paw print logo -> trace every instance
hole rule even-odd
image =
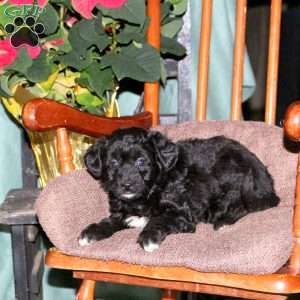
[[[43,33],[45,29],[43,23],[36,23],[35,18],[31,16],[27,16],[25,19],[19,16],[14,19],[13,23],[8,23],[5,27],[5,31],[9,34],[11,34],[10,40],[13,47],[17,48],[23,45],[27,45],[33,47],[37,46],[39,42],[39,34]]]

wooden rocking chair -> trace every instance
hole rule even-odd
[[[187,291],[254,299],[285,299],[288,294],[300,292],[300,217],[300,176],[298,174],[294,218],[294,248],[289,263],[275,274],[261,275],[253,275],[222,273],[204,273],[183,267],[161,267],[137,265],[116,261],[104,261],[67,255],[54,248],[49,250],[46,257],[46,263],[49,267],[61,269],[73,270],[73,276],[83,280],[77,296],[77,300],[92,300],[94,296],[95,285],[96,281],[119,283],[154,287],[163,289],[163,300],[176,300],[176,291]],[[133,126],[149,127],[158,125],[158,109],[159,87],[158,83],[145,83],[145,112],[136,116],[117,119],[109,119],[94,117],[65,106],[62,110],[59,104],[41,99],[33,100],[25,106],[23,113],[23,120],[26,127],[30,130],[42,131],[56,129],[58,146],[58,154],[61,165],[62,175],[74,170],[70,145],[68,139],[67,129],[97,137],[104,134],[108,134],[118,127]],[[265,123],[270,124],[275,124],[277,76],[281,10],[281,0],[272,0],[271,11],[267,88]],[[246,0],[238,0],[236,10],[236,31],[232,88],[232,105],[231,120],[240,120],[241,114],[242,81],[243,77],[243,61],[245,38]],[[196,119],[203,122],[206,118],[206,105],[212,6],[212,0],[203,0],[200,51],[200,57],[198,85],[197,110]],[[160,0],[148,0],[148,11],[151,21],[148,33],[148,40],[154,47],[159,48],[160,42]],[[292,105],[287,112],[284,125],[288,137],[295,140],[300,140],[300,102]],[[53,114],[58,108],[61,112]]]

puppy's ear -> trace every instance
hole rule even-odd
[[[84,156],[84,161],[88,171],[92,176],[96,178],[100,178],[102,172],[103,164],[103,156],[107,142],[107,139],[104,137],[102,137],[96,141],[96,143],[88,148]]]
[[[154,131],[150,131],[148,136],[149,140],[153,147],[159,164],[162,167],[167,171],[171,170],[175,165],[178,159],[178,152],[179,154],[178,146],[163,135],[159,132]]]

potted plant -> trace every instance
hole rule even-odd
[[[117,99],[120,91],[128,89],[130,81],[139,82],[153,82],[159,80],[165,82],[164,58],[171,56],[177,58],[184,56],[186,49],[176,41],[176,36],[182,25],[182,17],[186,9],[187,0],[165,0],[161,2],[161,47],[160,51],[147,44],[146,33],[149,20],[146,14],[146,1],[128,0],[95,0],[91,1],[77,0],[5,0],[0,3],[0,96],[5,107],[20,122],[20,115],[23,104],[30,99],[38,97],[52,99],[72,106],[80,110],[99,115],[114,116],[119,116]],[[46,147],[44,156],[50,156],[56,150],[51,133],[42,135],[29,133],[41,176],[43,186],[49,178],[58,175],[58,168],[52,160],[48,165],[50,170],[41,171],[45,158],[37,157],[42,148]],[[74,134],[74,144],[82,144],[82,140],[89,142],[86,137],[79,137]],[[75,162],[78,168],[81,162],[80,155],[83,150],[74,152],[79,154],[79,158],[75,158]]]

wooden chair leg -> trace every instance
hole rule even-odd
[[[95,290],[96,281],[92,280],[83,280],[80,286],[80,288],[76,296],[76,300],[94,300],[94,296]]]
[[[176,300],[176,298],[177,292],[173,290],[164,289],[163,292],[163,294],[161,300]]]

